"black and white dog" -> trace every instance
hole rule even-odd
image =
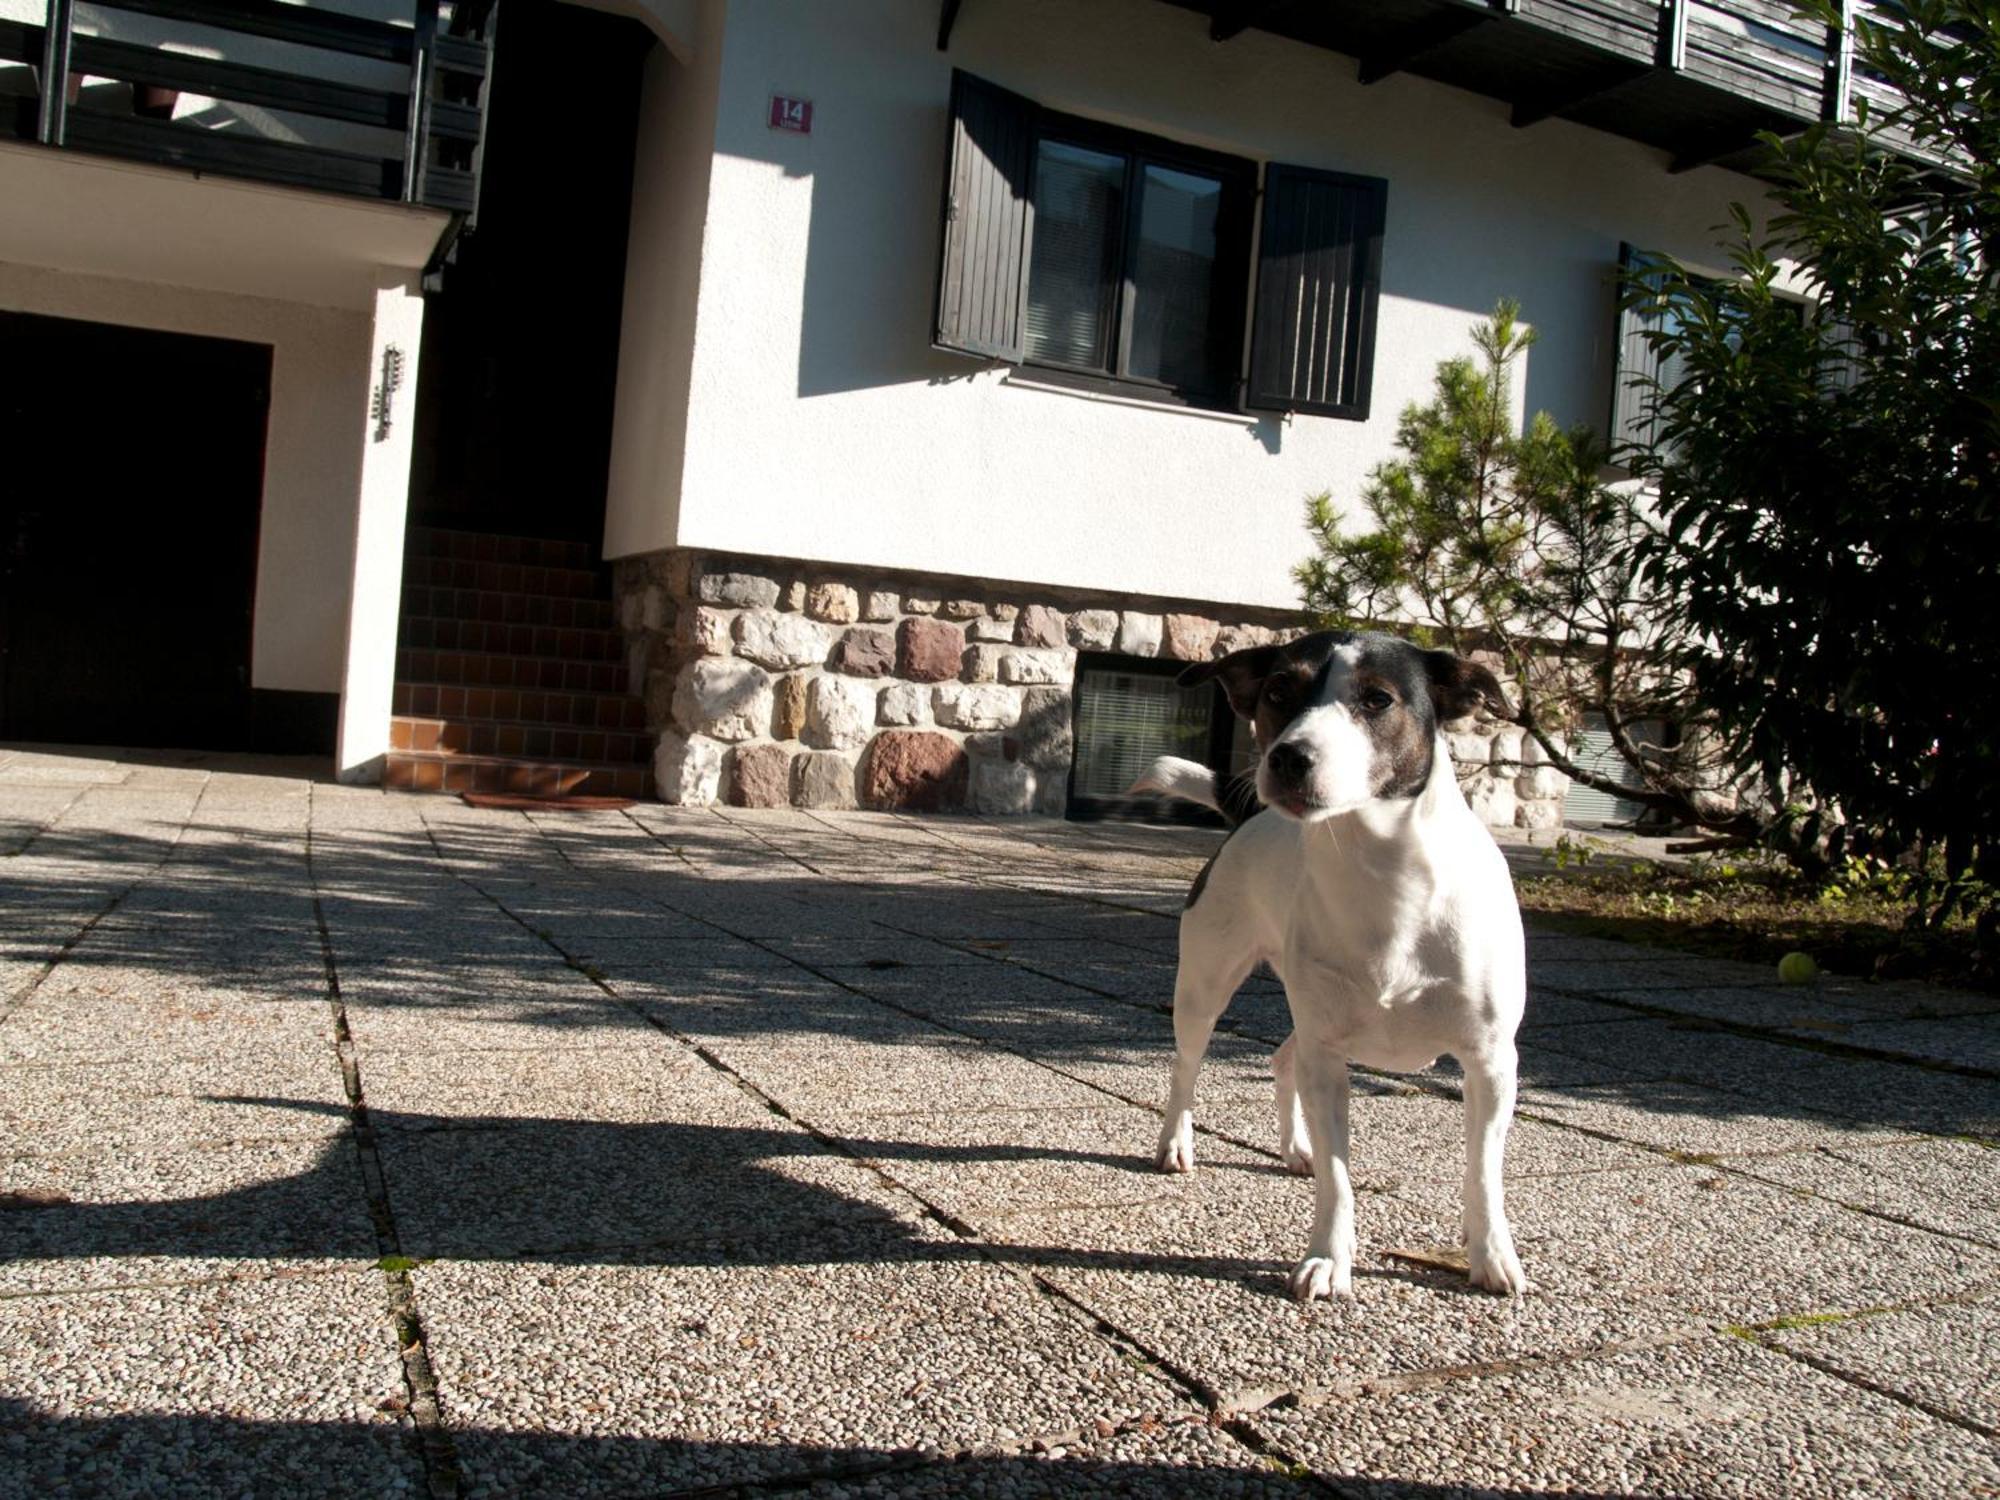
[[[1515,1035],[1525,1004],[1524,938],[1509,871],[1490,833],[1466,805],[1437,725],[1486,701],[1505,711],[1501,686],[1485,667],[1385,635],[1322,631],[1283,645],[1240,651],[1181,673],[1183,685],[1219,677],[1237,714],[1253,721],[1261,753],[1255,786],[1263,807],[1238,825],[1195,883],[1181,921],[1174,1019],[1177,1055],[1156,1159],[1162,1171],[1187,1172],[1193,1165],[1192,1107],[1197,1075],[1215,1024],[1239,985],[1260,960],[1270,962],[1285,986],[1295,1029],[1275,1057],[1281,1149],[1293,1170],[1314,1175],[1317,1199],[1311,1237],[1289,1285],[1298,1300],[1350,1295],[1355,1239],[1349,1156],[1348,1063],[1411,1072],[1449,1052],[1462,1064],[1467,1133],[1462,1225],[1471,1282],[1496,1293],[1519,1294],[1526,1282],[1503,1211],[1501,1158],[1517,1092]],[[1138,785],[1234,812],[1211,771],[1190,761],[1162,758]]]

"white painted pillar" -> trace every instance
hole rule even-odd
[[[363,451],[350,586],[350,603],[337,744],[337,775],[345,783],[379,783],[388,749],[400,606],[423,302],[416,279],[385,281],[375,293],[366,397],[357,414]],[[390,393],[383,390],[386,350],[400,351],[400,383]],[[376,404],[386,397],[387,424],[383,425]]]

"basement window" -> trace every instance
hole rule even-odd
[[[1222,820],[1208,810],[1178,799],[1128,795],[1131,785],[1161,755],[1171,755],[1208,765],[1225,777],[1255,762],[1246,724],[1233,713],[1219,684],[1211,682],[1183,688],[1174,680],[1186,663],[1087,653],[1079,659],[1075,688],[1074,745],[1067,815],[1078,820],[1115,819],[1219,825]]]

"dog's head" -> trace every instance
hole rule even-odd
[[[1417,797],[1428,783],[1434,766],[1439,721],[1460,717],[1484,701],[1500,713],[1511,712],[1499,683],[1489,669],[1442,650],[1425,650],[1390,635],[1325,630],[1283,645],[1248,649],[1185,670],[1178,679],[1184,686],[1219,679],[1235,711],[1253,723],[1261,753],[1256,786],[1262,802],[1306,823],[1352,811],[1373,802]]]

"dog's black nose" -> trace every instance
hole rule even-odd
[[[1301,784],[1310,772],[1313,764],[1311,756],[1293,742],[1280,742],[1271,748],[1267,756],[1267,765],[1272,775],[1280,781],[1293,786]]]

